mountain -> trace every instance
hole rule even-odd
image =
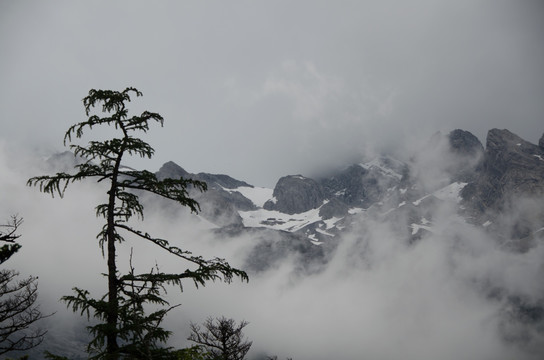
[[[275,238],[275,249],[280,253],[291,250],[303,255],[304,262],[323,261],[326,252],[336,247],[342,240],[342,236],[366,219],[376,219],[393,224],[398,236],[411,244],[433,231],[433,220],[436,210],[445,204],[454,208],[457,215],[466,223],[481,228],[517,251],[525,251],[544,235],[544,134],[537,145],[524,140],[507,130],[491,129],[488,133],[485,146],[470,132],[458,129],[446,134],[436,133],[418,149],[400,159],[389,155],[383,155],[352,164],[325,177],[313,179],[299,174],[281,177],[273,189],[257,187],[224,174],[190,173],[172,161],[165,163],[156,174],[159,179],[183,177],[207,182],[207,192],[190,191],[190,195],[201,204],[200,216],[214,226],[213,232],[231,235],[250,233],[264,243],[271,243],[271,238]],[[47,167],[65,170],[81,161],[66,152],[49,158]],[[270,260],[279,255],[269,252]],[[319,252],[313,247],[324,247]]]
[[[539,145],[532,144],[507,130],[492,129],[488,133],[483,167],[477,179],[464,188],[462,194],[465,205],[468,209],[473,221],[484,222],[504,241],[511,239],[520,240],[511,245],[525,250],[533,238],[535,233],[541,232],[544,225],[544,208],[542,204],[542,198],[544,194],[544,157],[543,136],[540,140]]]
[[[343,234],[365,218],[379,219],[394,223],[399,235],[409,243],[417,241],[433,230],[433,214],[443,203],[455,207],[457,214],[468,223],[495,233],[501,239],[506,231],[502,217],[511,215],[512,199],[538,199],[544,195],[544,135],[539,145],[531,144],[507,130],[493,129],[489,131],[485,147],[471,132],[458,129],[446,134],[437,133],[417,151],[403,160],[384,155],[346,167],[326,177],[314,179],[300,175],[288,175],[279,179],[274,189],[260,188],[224,175],[201,173],[192,175],[173,162],[165,163],[157,174],[159,178],[183,176],[208,182],[209,190],[204,193],[191,193],[202,206],[201,216],[218,227],[213,231],[232,234],[246,232],[263,239],[270,238],[270,234],[284,242],[280,249],[295,248],[310,262],[315,260],[312,247],[334,248],[341,240]],[[524,250],[536,235],[540,235],[544,226],[544,206],[536,202],[526,209],[518,209],[515,221],[508,221],[508,239],[518,239],[517,250]],[[317,261],[322,261],[324,255],[319,255]]]

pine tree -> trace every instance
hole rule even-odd
[[[38,277],[32,276],[22,279],[18,279],[19,274],[16,270],[1,268],[0,273],[0,355],[13,351],[22,351],[32,349],[42,342],[46,331],[35,327],[35,323],[44,317],[36,303],[38,294]],[[0,249],[0,264],[3,264],[22,247],[16,241],[20,236],[16,233],[23,220],[14,215],[6,224],[0,225],[0,242],[4,244]]]
[[[158,354],[162,351],[157,344],[165,341],[170,334],[159,326],[163,318],[172,307],[150,314],[145,314],[143,305],[147,303],[169,306],[161,295],[165,285],[175,285],[181,288],[182,280],[189,279],[197,286],[203,286],[209,281],[221,280],[230,283],[235,276],[245,282],[249,279],[244,271],[232,267],[222,258],[207,259],[193,255],[188,251],[172,245],[166,240],[154,237],[148,233],[135,228],[127,223],[135,216],[143,221],[144,209],[138,195],[145,192],[174,201],[196,213],[200,210],[199,204],[187,194],[189,188],[204,191],[208,188],[204,182],[184,178],[159,180],[152,172],[132,170],[122,166],[122,162],[126,156],[152,157],[155,151],[148,143],[132,135],[137,132],[148,132],[151,122],[163,126],[164,118],[157,113],[145,111],[138,116],[129,117],[126,103],[131,101],[131,95],[142,96],[141,92],[134,88],[127,88],[123,91],[101,90],[90,90],[83,102],[88,119],[70,127],[64,135],[64,144],[69,143],[74,154],[84,159],[73,174],[59,173],[53,176],[38,176],[28,180],[28,186],[39,186],[41,192],[62,196],[70,183],[91,178],[101,183],[107,182],[107,202],[96,206],[96,215],[105,219],[105,224],[97,236],[99,245],[107,259],[107,271],[108,293],[99,299],[92,299],[88,291],[75,288],[75,295],[62,297],[72,309],[100,320],[98,324],[88,327],[93,337],[88,346],[88,352],[96,354],[94,358],[118,359],[122,357],[139,358],[160,358]],[[191,266],[181,273],[164,274],[157,269],[138,275],[132,267],[128,273],[120,275],[116,260],[116,247],[124,241],[127,234],[152,243],[172,255],[187,262]],[[86,131],[98,126],[113,126],[118,136],[104,141],[89,141],[85,147],[72,143],[73,137],[81,138]],[[102,106],[103,117],[90,113],[98,105]]]
[[[244,337],[243,328],[248,325],[248,322],[242,320],[237,326],[234,319],[229,319],[222,317],[215,319],[209,316],[203,324],[204,329],[201,329],[199,325],[191,323],[191,333],[187,340],[192,341],[199,345],[203,346],[208,352],[207,359],[212,360],[243,360],[252,345],[252,341],[247,341]]]

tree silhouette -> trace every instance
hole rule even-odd
[[[69,127],[64,137],[64,144],[71,143],[74,136],[81,139],[85,131],[100,126],[113,126],[118,136],[107,140],[91,141],[85,146],[70,144],[71,150],[85,161],[77,166],[74,175],[62,172],[52,176],[38,176],[28,180],[28,186],[39,186],[40,190],[53,196],[57,194],[62,197],[68,185],[74,182],[90,178],[107,185],[105,190],[107,202],[96,206],[96,215],[105,219],[105,224],[97,236],[100,248],[107,259],[107,271],[108,293],[99,299],[91,299],[88,291],[75,288],[75,295],[62,297],[73,310],[96,318],[101,322],[88,328],[94,337],[86,349],[97,358],[117,359],[122,356],[129,357],[136,351],[159,350],[157,343],[166,341],[170,333],[158,326],[166,312],[148,315],[144,314],[142,304],[147,303],[169,305],[160,295],[165,285],[175,285],[181,287],[182,280],[189,279],[198,287],[209,281],[221,280],[230,283],[234,276],[248,281],[246,272],[231,267],[223,258],[205,259],[179,247],[171,245],[167,240],[155,237],[128,224],[129,220],[135,216],[143,221],[144,208],[137,194],[148,193],[174,201],[196,213],[200,210],[198,203],[187,195],[190,187],[204,192],[208,188],[204,182],[184,178],[159,180],[152,172],[134,170],[121,166],[125,156],[138,156],[142,158],[151,158],[155,150],[146,142],[132,135],[137,132],[146,133],[153,122],[163,126],[164,118],[157,113],[145,111],[138,116],[129,117],[126,103],[131,101],[131,95],[142,96],[141,92],[134,88],[127,88],[123,91],[101,90],[90,90],[83,102],[88,120]],[[132,267],[128,273],[120,275],[116,260],[116,247],[124,241],[126,234],[153,244],[181,260],[188,262],[188,267],[184,272],[165,274],[156,269],[146,273],[136,273]],[[99,104],[102,108],[103,117],[90,113]],[[142,329],[146,329],[147,341],[141,344]],[[138,324],[133,323],[134,317],[140,318]]]
[[[40,311],[36,302],[38,294],[37,289],[38,285],[37,277],[32,276],[19,280],[19,272],[9,269],[0,269],[0,355],[12,351],[19,351],[28,350],[40,344],[43,340],[46,331],[39,329],[34,326],[37,321],[45,317]],[[0,226],[0,241],[4,243],[0,249],[0,264],[4,263],[22,247],[15,241],[21,236],[16,233],[23,219],[14,216],[5,224]]]
[[[248,325],[248,322],[242,321],[237,326],[235,320],[222,317],[215,319],[208,317],[203,324],[204,329],[201,329],[199,325],[191,323],[191,334],[187,339],[205,347],[208,351],[210,360],[243,360],[253,343],[244,339],[243,328]]]

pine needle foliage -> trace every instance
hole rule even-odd
[[[202,328],[195,323],[191,323],[191,334],[187,339],[205,348],[208,352],[206,359],[211,360],[244,360],[247,353],[252,345],[252,341],[246,340],[242,329],[247,326],[249,322],[241,321],[238,325],[234,319],[228,319],[223,316],[219,318],[208,317],[205,321]]]
[[[0,265],[6,261],[20,249],[22,246],[15,241],[21,236],[16,233],[17,229],[22,223],[22,219],[16,216],[12,216],[11,220],[4,224],[0,225],[0,244],[4,244],[0,248]]]
[[[169,350],[161,348],[158,344],[166,342],[170,333],[160,327],[161,320],[173,307],[162,297],[166,285],[178,286],[182,291],[182,280],[191,280],[197,286],[203,286],[209,281],[223,281],[230,283],[236,276],[245,282],[249,278],[244,271],[233,268],[222,258],[207,259],[172,245],[167,240],[155,237],[130,225],[129,220],[134,217],[144,220],[144,207],[137,194],[148,193],[174,201],[196,213],[200,210],[199,203],[190,197],[188,192],[191,188],[201,191],[207,191],[206,183],[191,179],[158,179],[152,172],[132,170],[122,166],[122,162],[126,156],[137,156],[150,159],[154,154],[154,149],[146,142],[133,135],[137,133],[146,133],[153,122],[163,127],[164,119],[157,113],[146,111],[137,116],[129,116],[126,104],[131,101],[131,96],[142,97],[140,90],[130,87],[122,91],[102,90],[90,90],[83,102],[88,119],[70,127],[65,134],[64,142],[83,162],[75,167],[75,173],[63,173],[34,177],[28,180],[27,185],[39,187],[42,192],[62,197],[70,184],[87,179],[94,179],[98,182],[106,182],[109,187],[106,193],[107,202],[96,206],[96,216],[105,219],[105,224],[96,237],[108,264],[108,293],[99,299],[93,299],[88,291],[74,287],[75,294],[61,298],[75,311],[96,319],[99,323],[88,328],[93,338],[86,349],[97,359],[118,359],[122,358],[153,359],[168,358],[166,354],[172,354]],[[167,274],[160,272],[158,267],[147,273],[138,274],[132,266],[127,274],[119,274],[116,261],[116,248],[128,235],[152,243],[172,255],[188,263],[189,267],[181,273]],[[82,138],[85,132],[99,126],[114,127],[117,137],[101,141],[90,141],[84,146],[72,143],[73,140]],[[150,305],[167,306],[162,310],[146,313],[145,304]],[[93,113],[94,107],[101,107],[103,117]]]
[[[5,224],[0,225],[0,244],[5,244],[0,247],[0,283],[0,355],[16,351],[27,351],[37,346],[43,341],[46,331],[36,327],[36,322],[48,316],[42,314],[37,303],[38,291],[38,278],[33,275],[20,280],[18,271],[2,267],[4,263],[22,247],[15,241],[21,236],[15,233],[24,220],[16,216],[12,216],[10,221]]]

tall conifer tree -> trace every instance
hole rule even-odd
[[[169,333],[158,326],[170,308],[145,315],[143,304],[150,303],[169,305],[161,296],[165,285],[181,285],[182,279],[192,280],[197,287],[209,281],[221,280],[229,283],[235,276],[247,281],[248,277],[244,271],[233,268],[221,258],[205,259],[171,244],[167,240],[154,237],[131,226],[128,222],[134,216],[143,220],[144,208],[137,195],[146,192],[174,201],[196,213],[200,210],[198,202],[189,197],[188,189],[192,187],[203,192],[207,188],[204,182],[184,178],[159,180],[152,172],[132,170],[121,166],[125,156],[153,157],[154,150],[148,143],[132,135],[138,132],[147,132],[151,123],[155,122],[162,126],[164,119],[157,113],[145,111],[138,116],[129,117],[126,103],[131,101],[131,95],[142,96],[141,92],[134,88],[127,88],[123,91],[101,90],[90,90],[83,102],[88,119],[70,127],[64,135],[64,144],[71,143],[74,137],[81,138],[85,131],[100,126],[113,126],[118,136],[104,141],[91,141],[85,146],[69,144],[75,155],[84,159],[73,174],[62,172],[52,176],[38,176],[28,180],[28,186],[39,186],[41,192],[62,196],[70,183],[92,178],[99,182],[107,182],[106,202],[96,206],[96,216],[105,218],[105,223],[97,238],[103,253],[107,259],[107,271],[108,292],[102,299],[91,299],[88,291],[75,288],[75,295],[62,297],[74,310],[95,317],[101,322],[88,328],[94,337],[88,347],[89,352],[95,353],[95,358],[118,359],[123,357],[132,358],[159,358],[158,354],[164,354],[157,344],[167,340]],[[120,274],[116,263],[116,248],[127,234],[152,243],[169,253],[191,264],[183,273],[166,274],[154,269],[147,273],[137,274],[131,264],[129,273]],[[91,110],[101,104],[103,117],[93,114]]]

